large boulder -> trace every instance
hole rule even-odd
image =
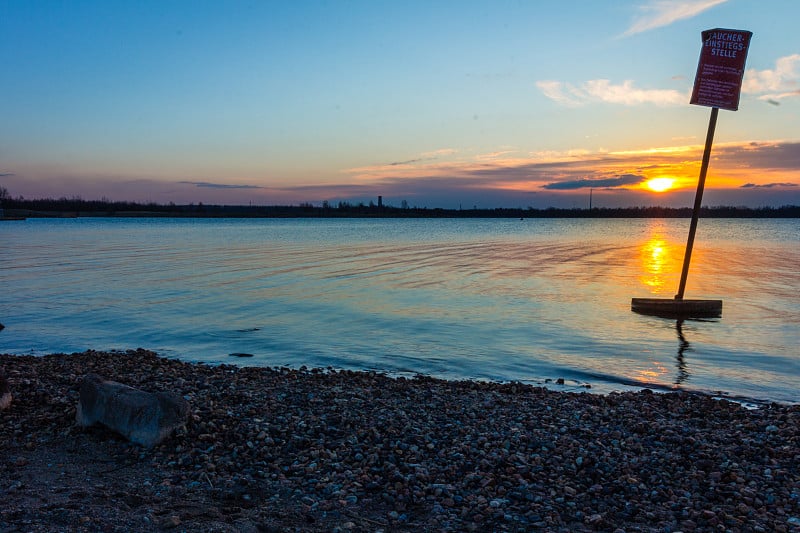
[[[84,377],[80,389],[80,396],[76,416],[78,424],[85,427],[98,423],[115,431],[131,441],[151,448],[165,439],[176,429],[185,424],[189,413],[189,405],[180,395],[166,392],[150,393],[113,381],[108,381],[95,374],[89,374]]]
[[[10,405],[12,400],[12,393],[11,395],[9,384],[5,376],[0,372],[0,411],[7,409]]]

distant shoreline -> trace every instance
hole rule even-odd
[[[141,204],[128,202],[91,201],[79,199],[39,200],[5,199],[1,208],[6,217],[50,218],[104,217],[159,218],[524,218],[691,218],[692,208],[645,207],[573,209],[553,208],[538,209],[531,208],[456,209],[403,207],[341,203],[336,206],[326,204],[319,206],[308,204],[280,206],[240,206],[192,204],[182,205]],[[787,206],[754,208],[725,206],[703,207],[699,216],[706,218],[800,218],[800,206]]]

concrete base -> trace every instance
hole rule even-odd
[[[723,300],[703,300],[695,299],[691,300],[683,299],[632,298],[631,305],[632,311],[636,313],[667,318],[717,318],[721,317]]]

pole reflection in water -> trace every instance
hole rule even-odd
[[[691,350],[690,343],[687,341],[683,332],[683,324],[684,320],[676,320],[676,329],[679,342],[679,346],[677,354],[677,366],[678,372],[674,384],[679,387],[689,378],[689,374],[684,356],[685,352]]]

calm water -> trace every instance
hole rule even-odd
[[[564,377],[567,389],[580,390],[585,383],[602,392],[640,386],[701,390],[763,400],[800,403],[800,220],[701,220],[686,296],[724,299],[722,319],[684,322],[636,315],[630,311],[630,297],[672,297],[677,288],[689,220],[359,220],[246,220],[82,219],[28,221],[0,223],[0,320],[7,328],[0,333],[0,353],[42,353],[143,347],[185,360],[271,366],[283,365],[377,370],[393,374],[422,373],[452,379],[469,378],[540,383]],[[231,358],[233,351],[255,354],[249,359]]]

